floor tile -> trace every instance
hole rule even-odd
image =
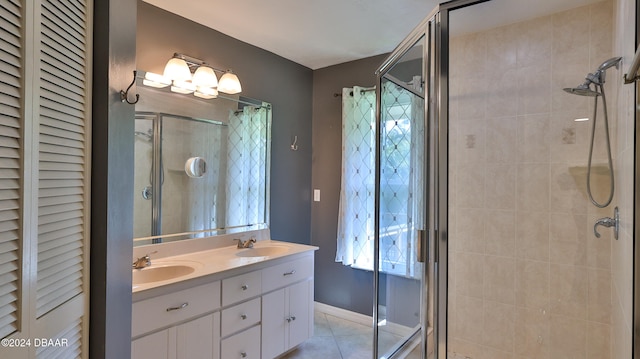
[[[363,325],[351,321],[345,320],[331,315],[325,314],[330,328],[334,336],[347,335],[360,335],[360,334],[372,336],[373,332],[372,327]]]
[[[283,359],[341,359],[342,358],[334,337],[330,336],[314,336],[298,346],[297,348],[283,357],[281,358]]]
[[[317,311],[314,314],[314,336],[303,343],[280,359],[372,359],[373,331],[371,327],[347,320],[321,312]],[[399,342],[402,338],[389,332],[379,331],[379,351],[381,355]],[[420,355],[419,350],[414,350],[406,359],[419,359]]]

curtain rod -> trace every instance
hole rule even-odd
[[[361,90],[361,94],[365,93],[363,92],[375,91],[376,87],[374,86],[375,87],[365,88]],[[342,97],[342,93],[334,93],[333,96],[337,98],[338,97]],[[350,96],[353,96],[353,91],[350,91]]]

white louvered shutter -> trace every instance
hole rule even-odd
[[[20,234],[22,215],[21,199],[23,191],[23,187],[21,179],[22,167],[22,96],[21,92],[22,70],[21,60],[22,54],[22,26],[21,3],[17,1],[3,1],[0,6],[0,161],[0,339],[5,337],[19,330],[19,302]]]
[[[90,153],[92,0],[0,0],[0,333],[0,338],[31,340],[29,349],[0,346],[0,358],[88,358],[88,273]],[[35,339],[48,339],[61,345],[36,346]]]
[[[86,197],[88,193],[85,185],[87,156],[86,127],[89,120],[89,105],[90,99],[86,97],[87,79],[86,6],[82,1],[47,0],[42,2],[41,11],[40,93],[38,213],[38,263],[37,314],[38,318],[83,292],[83,245],[86,232]]]

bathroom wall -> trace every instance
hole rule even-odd
[[[599,211],[586,197],[586,169],[591,122],[573,122],[577,118],[591,117],[593,98],[566,94],[561,88],[576,86],[603,61],[613,56],[613,2],[606,1],[540,18],[453,38],[451,44],[451,88],[450,177],[449,350],[471,358],[611,358],[612,289],[611,260],[612,229],[600,227],[601,239],[594,236],[593,225],[598,218],[613,215],[613,205]],[[601,201],[607,197],[606,154],[604,148],[603,115],[600,111],[593,179],[595,196]],[[616,139],[616,87],[623,70],[608,70],[607,91],[614,149],[621,142]],[[629,170],[618,167],[617,177],[631,176]]]
[[[182,53],[204,60],[217,68],[226,69],[231,67],[240,79],[243,89],[242,95],[266,101],[273,105],[272,130],[271,193],[270,224],[272,238],[306,244],[310,243],[311,157],[311,118],[312,70],[264,50],[258,48],[138,0],[136,61],[138,69],[161,73],[166,62],[175,52]],[[293,136],[298,136],[298,151],[291,151],[290,146]]]
[[[351,268],[335,262],[338,212],[341,174],[342,132],[342,97],[335,97],[333,93],[341,93],[343,87],[352,87],[356,85],[366,87],[374,86],[376,81],[375,71],[387,55],[382,55],[315,70],[313,76],[313,124],[312,189],[319,189],[321,193],[321,201],[312,203],[311,237],[312,243],[320,248],[316,253],[315,272],[315,301],[368,315],[371,315],[373,306],[373,276],[371,272]]]
[[[617,145],[615,149],[616,167],[618,174],[616,178],[616,202],[620,208],[621,228],[619,239],[611,242],[612,266],[612,283],[611,287],[612,309],[612,330],[611,334],[612,358],[632,358],[633,328],[633,274],[634,266],[633,262],[634,220],[634,158],[635,152],[634,137],[637,131],[635,124],[635,84],[623,84],[618,75],[618,81],[616,89],[618,96],[617,104],[613,106],[618,115]],[[623,73],[627,72],[634,54],[636,37],[636,0],[617,0],[615,4],[615,40],[614,53],[623,57]]]

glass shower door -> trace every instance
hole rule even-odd
[[[423,350],[427,330],[425,308],[426,289],[424,259],[426,251],[424,245],[426,196],[425,185],[425,133],[424,68],[423,58],[425,37],[421,36],[396,63],[381,76],[379,84],[379,116],[378,177],[376,213],[378,217],[376,240],[377,265],[376,270],[376,315],[377,323],[375,341],[378,358],[406,357],[419,359],[424,357]]]

